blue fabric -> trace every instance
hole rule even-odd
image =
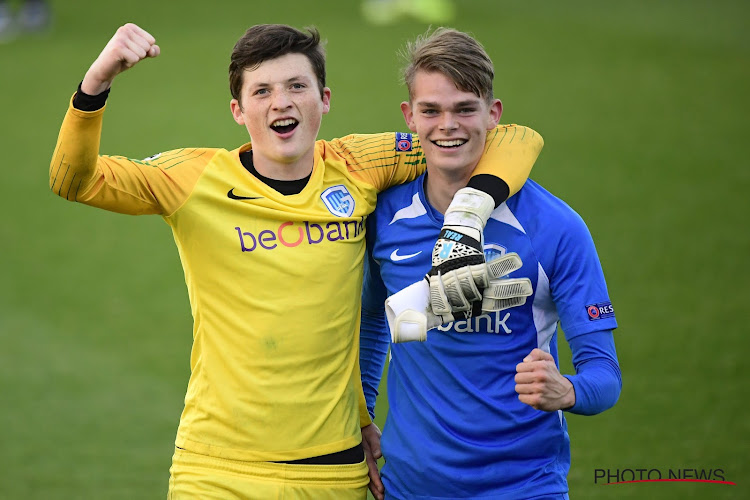
[[[572,209],[531,180],[521,191],[495,210],[485,229],[485,253],[489,259],[508,252],[518,252],[524,265],[510,277],[529,277],[535,292],[523,306],[441,326],[429,332],[427,341],[392,345],[388,376],[389,413],[383,430],[382,449],[387,462],[381,473],[390,498],[422,499],[469,498],[514,499],[561,495],[567,492],[566,478],[570,464],[570,449],[566,423],[562,412],[542,412],[520,402],[515,391],[515,368],[536,346],[552,354],[557,362],[557,328],[560,323],[570,344],[577,374],[569,377],[576,391],[575,413],[594,414],[613,406],[619,395],[621,383],[612,332],[617,325],[594,244],[585,224]],[[361,367],[368,408],[373,409],[389,339],[383,311],[385,297],[421,279],[431,266],[431,252],[444,218],[426,202],[422,177],[411,183],[396,187],[379,196],[377,210],[368,219],[368,261],[364,281],[361,348]]]

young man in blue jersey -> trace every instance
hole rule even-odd
[[[377,498],[400,499],[480,498],[485,499],[567,499],[570,445],[563,411],[591,416],[615,405],[622,386],[612,331],[617,326],[600,263],[590,233],[581,218],[566,204],[529,179],[523,188],[492,212],[484,231],[484,253],[490,259],[518,253],[523,265],[509,276],[532,284],[533,292],[522,305],[439,326],[429,331],[424,342],[392,343],[387,385],[389,410],[382,438],[382,453],[386,460],[380,485],[376,480],[370,488]],[[452,195],[466,184],[483,151],[485,132],[497,126],[503,107],[492,93],[493,64],[480,44],[469,35],[444,27],[409,44],[405,77],[410,99],[400,105],[408,126],[422,138],[428,171],[411,183],[392,188],[379,196],[377,208],[368,220],[368,263],[365,273],[361,342],[361,367],[368,408],[372,414],[389,340],[389,326],[394,339],[405,337],[398,324],[385,325],[384,300],[393,301],[430,269],[433,245]],[[576,374],[562,376],[558,369],[557,326],[559,322],[571,347]],[[534,132],[524,127],[507,126],[503,142]]]

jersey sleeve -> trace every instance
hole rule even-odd
[[[603,272],[591,234],[583,221],[577,213],[571,211],[571,215],[559,221],[560,233],[553,270],[550,277],[550,288],[553,300],[557,308],[561,325],[568,340],[582,334],[603,330],[613,330],[617,328],[614,309],[610,300]]]
[[[413,180],[425,170],[425,160],[418,138],[411,133],[394,133],[362,134],[354,134],[333,140],[328,143],[335,153],[346,163],[346,167],[353,176],[375,187],[378,191],[382,191],[392,186]]]
[[[355,360],[355,368],[352,375],[352,383],[357,394],[358,400],[358,404],[360,428],[363,428],[372,423],[371,417],[368,410],[366,399],[363,391],[362,380],[359,362],[359,358]]]
[[[618,400],[622,386],[621,373],[616,353],[613,335],[611,331],[597,331],[573,337],[569,341],[572,354],[572,361],[576,371],[576,375],[564,375],[570,380],[574,387],[576,398],[574,406],[565,411],[572,413],[586,415],[592,415],[600,413],[612,407]]]
[[[356,134],[333,140],[329,143],[335,152],[345,161],[350,172],[354,175],[382,191],[392,186],[413,180],[426,170],[426,162],[419,137],[413,134],[396,132],[375,134]],[[542,136],[530,128],[516,125],[501,125],[488,133],[484,153],[472,176],[489,175],[499,178],[509,187],[509,195],[515,194],[524,184],[544,144]]]
[[[56,194],[66,199],[125,214],[153,214],[170,215],[186,200],[206,165],[218,150],[214,149],[184,149],[165,152],[145,160],[135,160],[117,156],[99,156],[99,150],[104,108],[89,112],[76,109],[71,104],[64,119],[50,166],[49,177],[50,189]]]
[[[386,323],[385,314],[385,301],[387,297],[387,291],[380,274],[378,265],[370,256],[369,250],[365,259],[365,266],[362,296],[362,307],[360,333],[360,363],[362,374],[362,385],[370,417],[374,419],[375,415],[375,406],[378,394],[378,390],[383,371],[390,342],[390,337]],[[368,229],[367,235],[375,233]]]
[[[472,178],[487,174],[501,179],[508,187],[508,197],[516,194],[524,185],[544,145],[543,137],[531,128],[515,124],[511,125],[500,125],[488,133],[485,145],[485,151],[473,173]],[[495,200],[498,205],[506,200]]]

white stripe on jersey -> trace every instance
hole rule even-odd
[[[524,234],[526,234],[526,232],[520,223],[515,216],[507,206],[505,202],[499,206],[491,213],[490,218],[494,219],[498,221],[509,225],[520,231]]]
[[[389,225],[401,219],[407,219],[416,218],[420,216],[425,215],[427,212],[425,208],[421,202],[419,198],[419,194],[418,192],[414,194],[412,199],[412,203],[408,206],[397,211],[394,215]]]
[[[540,262],[538,265],[538,276],[534,299],[532,306],[533,319],[537,333],[537,346],[545,352],[550,352],[550,343],[552,336],[556,333],[557,323],[559,319],[556,308],[551,298],[549,279]]]

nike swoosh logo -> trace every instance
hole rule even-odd
[[[234,194],[233,189],[234,188],[230,189],[227,195],[230,199],[239,200],[250,200],[259,199],[263,197],[249,197],[241,196]]]
[[[412,258],[423,252],[420,251],[416,252],[416,253],[404,255],[398,255],[398,250],[400,249],[396,249],[391,253],[390,258],[392,261],[396,262]]]

